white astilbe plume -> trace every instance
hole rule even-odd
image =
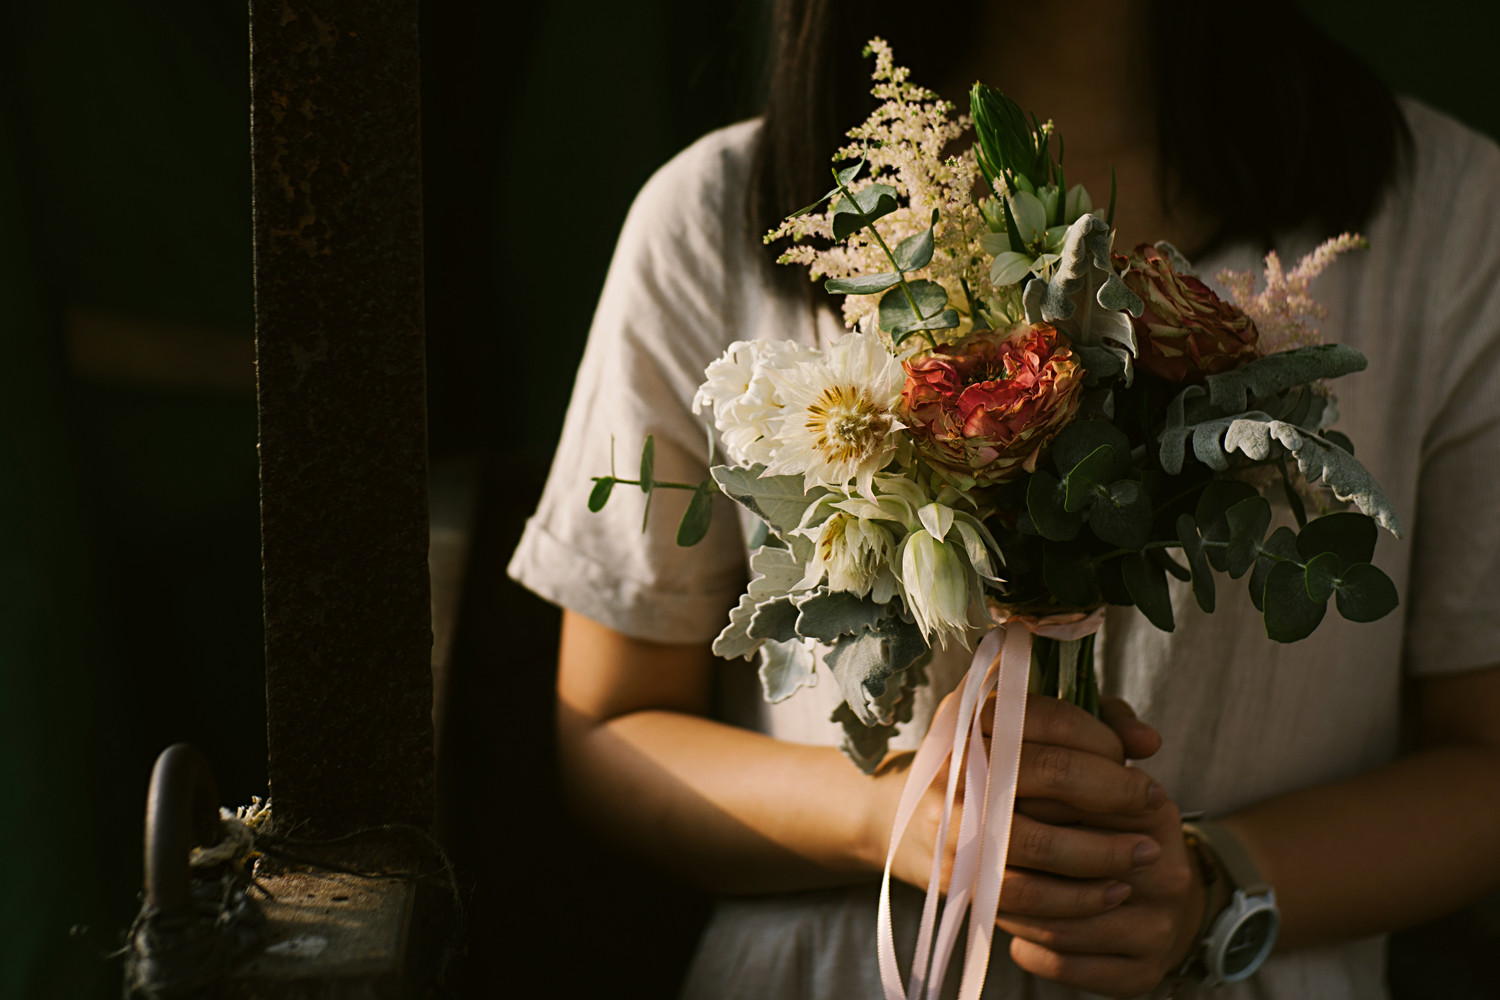
[[[895,187],[901,207],[875,223],[888,247],[927,228],[935,207],[939,212],[931,265],[911,275],[938,281],[949,290],[951,306],[967,308],[961,282],[966,278],[974,296],[993,304],[1001,299],[987,280],[989,256],[978,240],[988,229],[972,197],[978,171],[972,145],[953,156],[944,153],[971,129],[970,118],[954,115],[954,105],[908,80],[909,69],[895,66],[889,44],[876,37],[868,45],[876,60],[872,93],[881,103],[866,122],[847,133],[855,141],[837,152],[836,162],[867,159],[867,168],[850,188],[857,191],[877,181]],[[780,256],[778,263],[807,265],[813,281],[892,271],[890,260],[866,231],[862,230],[828,249],[796,244]],[[766,239],[817,237],[832,239],[832,202],[823,211],[783,221]],[[842,315],[851,328],[876,311],[880,295],[845,295]],[[952,331],[938,331],[937,336],[952,339]]]
[[[1262,353],[1267,354],[1320,343],[1321,339],[1315,322],[1326,318],[1326,309],[1311,297],[1309,286],[1337,257],[1352,250],[1367,248],[1368,242],[1359,235],[1346,233],[1325,241],[1299,261],[1290,272],[1284,272],[1278,255],[1273,249],[1265,256],[1264,289],[1256,293],[1254,272],[1223,269],[1215,276],[1226,289],[1232,302],[1253,319],[1259,332],[1259,346]]]

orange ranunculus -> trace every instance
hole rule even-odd
[[[980,331],[967,340],[906,362],[907,381],[902,395],[910,431],[920,454],[960,487],[993,485],[1034,469],[1048,442],[1077,413],[1084,370],[1060,332],[1045,323],[1011,332]]]
[[[1116,262],[1128,264],[1122,278],[1126,285],[1142,299],[1146,307],[1140,317],[1132,320],[1138,340],[1137,366],[1170,381],[1201,383],[1207,375],[1234,369],[1260,356],[1257,346],[1258,332],[1251,318],[1231,303],[1225,302],[1198,278],[1176,272],[1166,254],[1149,244],[1142,244],[1127,258],[1116,255]]]

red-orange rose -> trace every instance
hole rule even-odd
[[[1116,255],[1117,264],[1123,261],[1129,266],[1122,276],[1124,283],[1142,299],[1146,307],[1140,317],[1132,319],[1138,342],[1137,366],[1170,381],[1201,383],[1206,375],[1234,369],[1260,356],[1257,346],[1258,333],[1252,320],[1235,306],[1221,299],[1198,278],[1176,272],[1167,256],[1155,247],[1142,243],[1127,259]]]
[[[992,331],[979,331],[964,342],[906,362],[907,381],[903,393],[906,419],[918,451],[935,467],[962,488],[991,485],[1033,470],[1048,442],[1077,413],[1084,372],[1063,335],[1050,325],[1038,324],[1010,335]]]

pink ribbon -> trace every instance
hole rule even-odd
[[[982,639],[962,683],[960,699],[945,698],[914,758],[899,802],[882,881],[877,933],[880,970],[885,1000],[937,1000],[966,909],[970,923],[958,1000],[978,1000],[986,975],[1004,873],[1016,793],[1033,634],[1068,642],[1097,632],[1103,620],[1103,608],[1088,614],[1078,613],[1040,617],[1013,615],[1001,619]],[[898,847],[923,795],[946,764],[950,764],[931,871],[907,987],[903,989],[895,951],[890,904],[891,867]],[[937,921],[942,855],[956,798],[960,765],[965,773],[966,796],[941,924]],[[988,762],[983,753],[981,708],[991,692],[996,692]]]

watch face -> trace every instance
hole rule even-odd
[[[1224,952],[1222,961],[1223,979],[1231,982],[1248,975],[1257,967],[1270,949],[1279,921],[1276,913],[1271,907],[1252,912],[1235,928]]]

